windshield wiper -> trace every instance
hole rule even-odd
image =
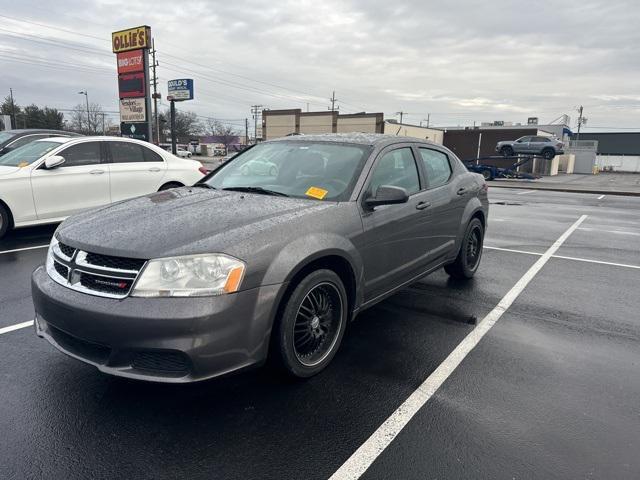
[[[252,186],[239,186],[237,187],[231,187],[223,188],[223,190],[232,191],[242,192],[255,193],[270,195],[276,196],[289,197],[287,194],[280,192],[263,188],[264,187]]]
[[[216,188],[206,183],[197,183],[192,186],[195,188],[204,188],[213,189],[215,190]]]

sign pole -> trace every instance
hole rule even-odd
[[[170,104],[170,115],[171,137],[171,144],[172,152],[175,156],[177,153],[176,137],[175,124],[175,101],[171,99]]]

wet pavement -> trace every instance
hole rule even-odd
[[[582,215],[588,215],[489,332],[369,468],[362,478],[640,478],[640,296],[640,213],[640,198],[538,191],[522,195],[518,190],[492,188],[490,220],[483,260],[476,279],[467,283],[453,282],[441,270],[365,312],[349,327],[340,351],[327,371],[304,382],[289,381],[268,368],[193,385],[156,385],[109,377],[60,353],[26,327],[0,335],[0,478],[140,478],[321,479],[330,477],[474,329],[474,321],[488,314],[543,253]],[[47,248],[15,251],[10,250],[47,245],[55,226],[15,231],[0,243],[0,292],[0,329],[33,319],[28,276],[44,259]]]

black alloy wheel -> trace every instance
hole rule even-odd
[[[309,377],[318,373],[328,365],[336,353],[342,340],[348,317],[348,305],[346,292],[340,277],[332,270],[322,269],[311,273],[301,280],[291,293],[272,332],[272,357],[286,372],[295,377],[302,378]]]
[[[332,349],[340,330],[342,319],[343,301],[336,286],[328,282],[324,282],[313,287],[304,298],[300,305],[295,319],[293,336],[294,344],[294,351],[299,361],[305,366],[312,367],[320,363]]]
[[[479,266],[482,255],[484,233],[484,229],[481,221],[477,218],[473,218],[468,225],[461,243],[459,252],[454,262],[445,266],[444,269],[451,277],[458,279],[471,279],[475,274]]]
[[[8,210],[0,203],[0,238],[2,238],[7,232],[11,226],[11,219]]]
[[[550,148],[545,148],[542,153],[543,157],[547,160],[550,160],[554,158],[555,156],[555,152],[554,150]]]
[[[481,173],[483,177],[483,178],[488,181],[488,180],[492,180],[493,177],[492,176],[491,170],[487,169],[484,170],[483,169]]]

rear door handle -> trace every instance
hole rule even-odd
[[[467,193],[467,189],[463,187],[463,188],[458,189],[457,194],[458,195],[465,195],[463,194]]]
[[[431,204],[430,202],[422,201],[417,204],[416,207],[417,210],[423,210],[431,206]]]
[[[157,167],[156,167],[149,168],[148,172],[160,172],[161,170],[161,169]]]
[[[89,173],[94,175],[106,173],[105,172],[104,170],[93,170],[89,172]]]

